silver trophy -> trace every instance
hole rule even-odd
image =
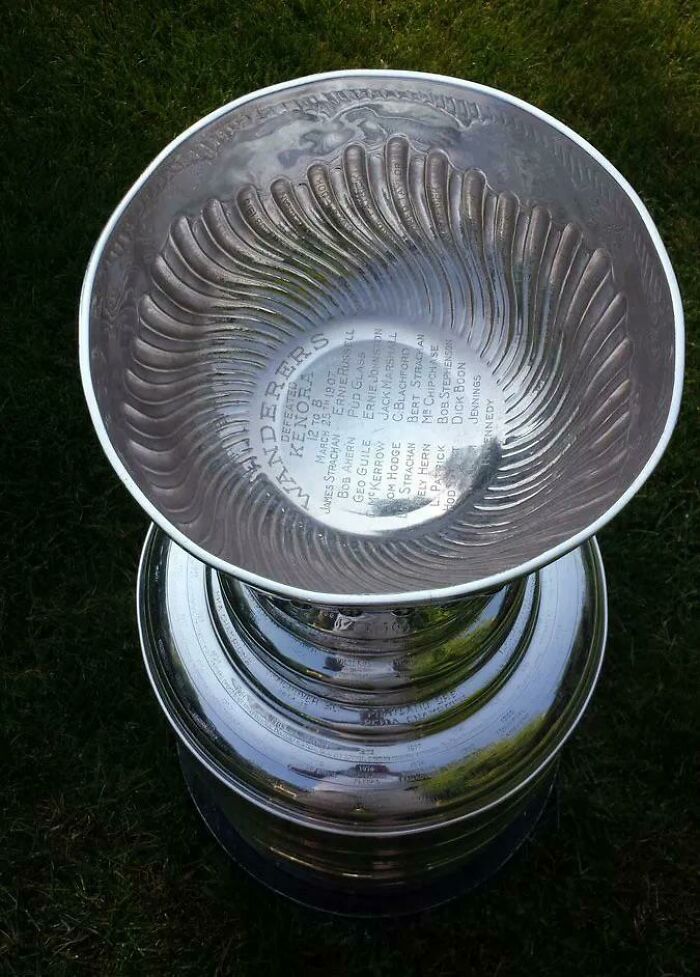
[[[598,152],[561,123],[509,95],[456,79],[408,72],[346,71],[304,78],[255,92],[217,110],[176,138],[146,170],[111,217],[90,259],[81,300],[81,369],[89,408],[103,447],[119,476],[152,520],[138,578],[138,616],[144,659],[157,697],[178,738],[182,770],[195,803],[215,837],[249,871],[279,891],[311,905],[348,913],[396,913],[435,904],[479,882],[503,863],[532,829],[550,790],[560,750],[587,706],[600,670],[606,635],[606,592],[601,557],[593,535],[625,505],[648,477],[667,445],[678,411],[682,380],[683,330],[680,296],[667,254],[647,211],[630,186]]]

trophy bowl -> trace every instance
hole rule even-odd
[[[666,448],[678,412],[682,377],[682,310],[671,264],[648,213],[630,186],[596,150],[559,122],[511,96],[461,80],[408,72],[345,71],[296,80],[241,97],[188,129],[155,159],[116,209],[90,259],[81,300],[81,371],[92,418],[110,463],[155,524],[144,550],[139,587],[139,617],[145,660],[157,694],[180,739],[183,770],[199,809],[220,841],[254,873],[294,898],[341,911],[394,911],[438,901],[490,873],[523,839],[543,804],[559,749],[585,708],[600,667],[605,637],[605,585],[594,534],[638,491]]]

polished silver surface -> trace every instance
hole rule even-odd
[[[599,672],[605,643],[606,605],[602,565],[595,542],[588,543],[543,569],[493,592],[447,604],[390,610],[322,607],[272,598],[225,577],[195,559],[158,530],[152,528],[144,549],[139,582],[139,624],[146,665],[155,691],[187,754],[184,767],[199,782],[199,806],[216,805],[219,816],[244,842],[307,881],[357,893],[364,883],[376,894],[385,886],[405,889],[464,866],[515,822],[550,776],[554,760],[586,707]]]
[[[221,576],[153,528],[145,546],[139,582],[139,622],[146,663],[153,686],[180,738],[214,774],[249,800],[285,817],[351,833],[400,833],[476,814],[522,785],[548,763],[581,714],[598,673],[604,645],[606,612],[602,564],[595,544],[587,544],[541,570],[490,595],[465,598],[451,605],[387,610],[311,607],[269,597]]]
[[[646,478],[666,445],[677,413],[682,373],[682,317],[675,279],[653,224],[635,193],[595,150],[559,123],[512,97],[459,80],[410,73],[348,72],[304,79],[247,96],[201,121],[162,153],[127,196],[101,237],[88,269],[81,307],[81,363],[88,401],[103,444],[120,475],[155,521],[199,559],[273,593],[329,603],[410,605],[484,590],[542,565],[579,543],[614,514]]]
[[[353,912],[397,911],[444,900],[456,879],[473,886],[507,858],[535,823],[550,788],[558,753],[585,709],[599,672],[605,640],[606,602],[602,564],[593,536],[639,489],[662,455],[678,415],[683,365],[683,322],[678,288],[662,242],[643,204],[610,162],[564,125],[509,95],[456,79],[406,72],[353,71],[314,76],[256,92],[215,111],[169,145],[128,192],[99,239],[86,274],[80,309],[80,371],[100,442],[121,478],[154,522],[143,551],[138,598],[141,643],[154,690],[179,739],[184,776],[202,816],[222,845],[263,881],[313,905]]]
[[[285,821],[253,807],[214,776],[182,745],[178,750],[183,774],[193,802],[213,836],[238,865],[278,893],[312,908],[353,916],[398,916],[438,906],[482,884],[509,861],[531,834],[546,805],[555,782],[557,765],[554,760],[519,794],[473,818],[452,822],[427,832],[376,837],[323,835],[304,825]]]

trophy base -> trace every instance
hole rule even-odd
[[[331,607],[281,599],[256,591],[200,563],[154,528],[145,544],[139,579],[139,628],[147,671],[162,708],[178,736],[182,768],[195,805],[217,840],[248,872],[277,891],[301,903],[332,912],[356,915],[391,915],[421,910],[448,900],[481,883],[509,859],[533,828],[551,788],[559,752],[586,708],[601,668],[606,632],[605,582],[598,546],[592,540],[539,571],[494,590],[448,603],[402,608]]]
[[[272,853],[263,854],[245,841],[216,799],[217,790],[206,770],[180,744],[178,751],[182,772],[192,801],[211,834],[223,849],[244,871],[276,893],[308,908],[344,916],[379,917],[409,915],[437,907],[462,896],[486,882],[509,862],[531,835],[542,815],[555,785],[558,763],[516,816],[498,836],[481,849],[466,863],[446,877],[432,880],[428,877],[416,883],[379,891],[371,884],[357,884],[352,890],[341,890],[336,885],[323,883],[302,871],[294,872]]]

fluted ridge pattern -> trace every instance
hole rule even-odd
[[[242,187],[233,200],[211,199],[198,216],[176,218],[151,271],[151,285],[142,299],[125,382],[124,419],[129,429],[129,465],[158,508],[193,542],[228,562],[276,581],[331,593],[382,593],[454,585],[485,577],[529,560],[584,528],[617,497],[627,446],[631,398],[630,357],[625,298],[618,289],[608,253],[593,246],[574,223],[558,225],[544,205],[526,206],[512,194],[493,190],[481,170],[456,170],[443,151],[417,152],[399,135],[375,153],[351,144],[335,162],[312,164],[301,183],[279,178],[268,188]],[[416,527],[372,535],[339,531],[311,515],[259,467],[251,431],[252,407],[269,364],[298,338],[365,316],[422,323],[428,335],[449,335],[476,359],[501,392],[503,404],[497,462],[486,484],[478,483],[449,511]]]

